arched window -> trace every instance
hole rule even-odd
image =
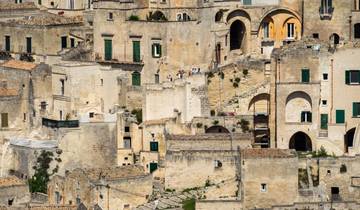
[[[149,16],[150,20],[157,21],[166,21],[167,19],[165,15],[160,11],[155,11],[157,12],[152,13],[151,12]]]
[[[354,37],[355,39],[359,39],[360,37],[360,23],[356,23],[354,26]]]
[[[220,22],[222,20],[223,16],[223,12],[222,11],[218,11],[215,16],[215,22]]]
[[[186,13],[178,13],[177,16],[177,21],[190,21],[191,20],[190,16]]]

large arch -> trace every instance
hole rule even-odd
[[[230,133],[228,129],[222,126],[218,125],[213,125],[215,126],[212,126],[206,129],[205,132],[206,133]]]
[[[252,98],[248,106],[248,110],[252,110],[250,109],[253,108],[255,112],[264,112],[264,111],[268,112],[268,108],[270,99],[270,94],[266,93],[260,93]],[[259,103],[259,106],[257,107],[256,108],[256,103]]]
[[[285,121],[288,122],[301,122],[301,116],[302,116],[304,112],[312,112],[312,100],[310,96],[306,93],[302,91],[295,91],[288,95],[286,99],[285,110]]]
[[[289,145],[289,149],[294,149],[297,151],[305,152],[306,151],[312,151],[312,143],[311,138],[305,133],[300,131],[293,134],[294,135],[290,138]]]
[[[353,147],[354,143],[354,139],[355,133],[356,128],[355,127],[347,131],[345,135],[344,136],[344,145],[345,153],[348,153],[349,152],[349,148],[352,147]]]
[[[164,13],[158,10],[156,11],[155,12],[150,14],[150,19],[154,21],[166,21],[167,19]]]
[[[243,22],[239,20],[236,20],[231,24],[230,29],[230,50],[235,50],[243,48],[245,43],[244,43],[246,39],[246,28]]]
[[[229,13],[227,17],[227,22],[230,23],[230,20],[234,18],[242,17],[249,20],[250,22],[251,20],[250,16],[246,11],[242,10],[238,10],[240,9],[236,10],[235,10]]]

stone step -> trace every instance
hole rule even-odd
[[[172,207],[175,206],[179,206],[179,204],[178,203],[173,201],[169,199],[160,199],[160,202],[164,203]]]
[[[176,196],[174,196],[167,198],[175,202],[180,203],[183,201],[183,200],[179,198]]]

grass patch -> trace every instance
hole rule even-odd
[[[182,206],[183,210],[195,210],[195,199],[194,198],[187,200],[183,201]]]

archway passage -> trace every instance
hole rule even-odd
[[[303,132],[297,132],[292,136],[290,140],[289,147],[290,149],[294,149],[297,151],[312,151],[312,145],[311,140],[309,136]]]
[[[230,133],[228,129],[222,126],[219,126],[215,125],[217,126],[212,126],[206,129],[205,133]]]
[[[359,39],[360,37],[360,23],[356,23],[354,26],[354,37],[355,39]]]
[[[236,50],[241,48],[242,47],[245,36],[245,32],[246,30],[244,24],[239,20],[237,20],[233,22],[230,27],[230,50]]]
[[[347,132],[344,137],[344,141],[345,151],[346,153],[349,152],[349,147],[353,147],[353,142],[355,133],[355,129],[357,128],[353,128],[348,131]]]

